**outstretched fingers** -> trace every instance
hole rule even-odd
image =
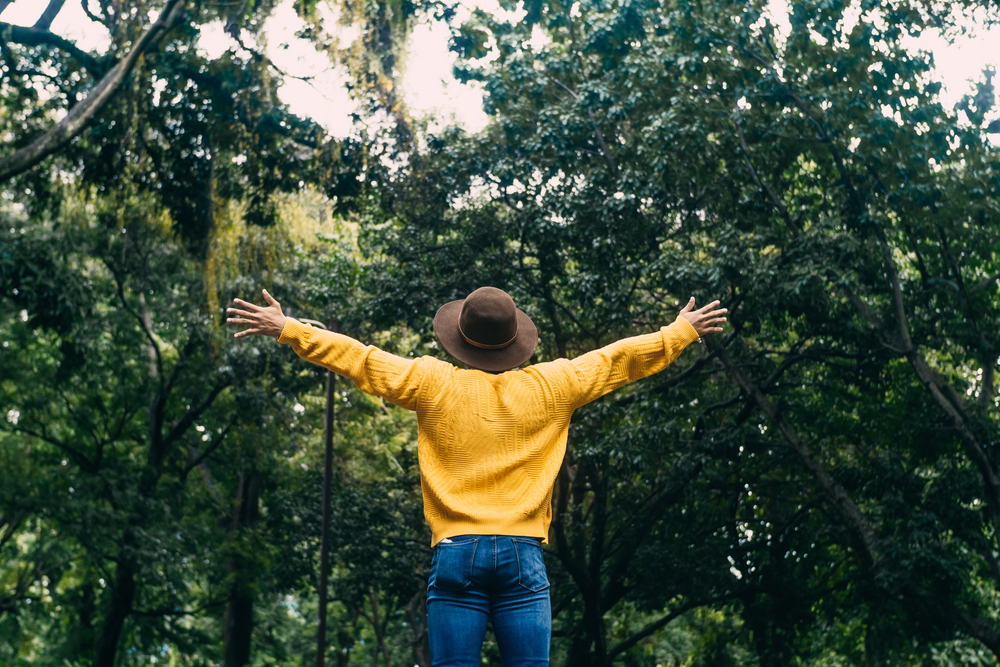
[[[692,298],[681,314],[692,326],[700,336],[712,333],[719,333],[723,331],[722,325],[726,322],[728,309],[719,307],[722,302],[715,300],[694,311],[694,299]]]
[[[707,329],[710,332],[722,332],[722,327],[713,327],[710,325],[722,325],[728,318],[720,316],[716,316],[714,317],[706,317],[699,323],[704,327],[711,327]],[[724,311],[716,311],[719,312],[726,312]]]
[[[263,297],[269,305],[265,307],[258,306],[240,299],[234,299],[233,304],[238,307],[227,308],[228,319],[226,320],[229,325],[246,326],[250,328],[233,335],[237,338],[253,335],[259,335],[279,338],[287,319],[282,312],[280,305],[266,290],[262,290]]]
[[[237,338],[260,333],[260,319],[259,314],[263,309],[251,303],[235,298],[233,303],[247,310],[231,307],[226,310],[228,316],[225,322],[230,325],[239,326],[248,326],[252,328],[235,333],[233,337]]]
[[[255,313],[253,313],[234,308],[228,308],[226,312],[231,316],[226,319],[227,324],[236,325],[248,325],[252,326],[258,323],[258,318]]]
[[[249,335],[261,333],[263,331],[260,329],[254,328],[238,332],[234,335],[235,339]]]
[[[238,298],[234,298],[233,303],[244,308],[253,313],[263,310],[264,309],[253,304],[242,300]]]

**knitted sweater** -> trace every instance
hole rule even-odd
[[[307,326],[289,317],[278,341],[289,344],[300,357],[353,380],[358,388],[418,414],[418,455],[425,515],[432,533],[432,546],[445,538],[467,534],[491,534],[547,538],[554,482],[563,461],[571,416],[575,409],[629,383],[663,370],[699,335],[682,316],[654,333],[624,339],[571,360],[561,359],[499,374],[463,369],[433,357],[402,358],[344,336]]]

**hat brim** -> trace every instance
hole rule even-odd
[[[445,303],[438,309],[433,322],[434,333],[446,351],[454,357],[470,366],[484,371],[501,372],[518,367],[530,358],[537,347],[538,337],[537,329],[531,319],[521,309],[516,309],[517,325],[517,334],[513,343],[501,349],[483,349],[467,343],[459,330],[459,319],[465,299]]]

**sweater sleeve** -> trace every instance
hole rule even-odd
[[[584,405],[626,384],[649,376],[661,371],[674,361],[688,345],[698,339],[698,333],[685,318],[678,316],[677,320],[669,326],[662,327],[658,332],[622,339],[597,350],[592,351],[570,361],[576,376],[579,392],[576,397],[575,408]]]
[[[277,342],[290,344],[299,357],[350,379],[364,392],[381,397],[396,405],[409,410],[416,410],[420,383],[420,360],[403,358],[383,351],[373,346],[366,346],[352,338],[306,325],[289,317]]]

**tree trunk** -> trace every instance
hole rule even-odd
[[[338,643],[337,662],[337,667],[349,667],[351,654],[355,642],[354,638],[359,618],[359,614],[356,610],[353,614],[351,624],[349,628],[345,625],[341,625],[338,629],[337,634]]]
[[[580,630],[573,639],[567,659],[567,667],[603,667],[606,655],[605,636],[603,622],[603,616],[600,609],[600,595],[592,590],[583,594],[584,612]],[[591,588],[595,588],[599,591],[600,581],[592,583]]]
[[[80,631],[77,655],[92,655],[95,650],[95,633],[93,625],[93,617],[96,605],[96,597],[93,585],[89,581],[85,581],[82,587],[79,611]]]
[[[242,667],[250,662],[253,624],[253,607],[254,599],[251,582],[246,579],[245,571],[247,564],[242,556],[234,556],[227,565],[233,580],[224,621],[224,667]],[[248,476],[242,476],[232,523],[232,529],[235,540],[242,525],[251,530],[256,526],[259,520],[259,498],[260,472],[254,469]]]
[[[593,660],[593,655],[590,650],[591,644],[589,636],[585,634],[579,634],[573,638],[565,665],[568,667],[597,667]]]
[[[372,625],[376,636],[377,648],[373,653],[373,665],[377,665],[377,657],[379,652],[382,652],[385,667],[391,667],[391,660],[385,638],[385,631],[391,611],[391,602],[384,611],[384,616],[380,616],[380,612],[377,591],[373,588],[369,588],[369,599],[372,611]]]
[[[407,609],[408,621],[415,637],[412,646],[412,657],[415,667],[431,667],[429,644],[426,623],[426,586],[422,585],[410,602]]]
[[[111,594],[111,600],[104,624],[96,645],[93,667],[114,667],[115,658],[118,644],[125,621],[131,611],[136,589],[134,572],[131,564],[124,556],[117,567]]]

